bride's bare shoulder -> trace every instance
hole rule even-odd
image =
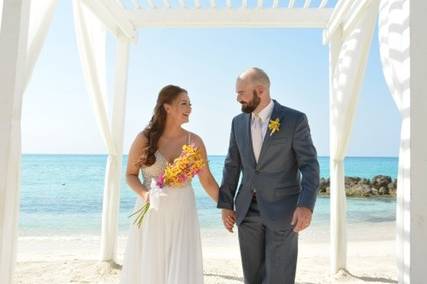
[[[148,140],[144,133],[142,132],[141,132],[136,135],[136,136],[133,143],[133,146],[136,146],[138,148],[144,147],[148,144]]]
[[[204,147],[204,143],[202,138],[198,135],[196,133],[190,132],[189,132],[191,139],[190,137],[190,142],[196,146],[199,147]]]

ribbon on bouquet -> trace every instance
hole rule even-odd
[[[144,204],[138,209],[129,216],[130,217],[135,216],[134,223],[138,228],[141,228],[142,226],[145,215],[147,214],[149,210],[159,210],[161,196],[166,196],[166,195],[162,189],[157,184],[156,180],[152,180],[149,193],[149,202]]]
[[[160,197],[166,195],[163,191],[163,189],[159,187],[155,179],[154,178],[151,182],[150,190],[149,193],[149,197],[150,209],[159,210],[160,201]]]

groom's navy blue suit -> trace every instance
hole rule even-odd
[[[281,283],[288,284],[294,283],[298,250],[298,234],[294,232],[291,223],[294,210],[298,207],[306,207],[313,211],[319,187],[319,167],[316,150],[312,142],[306,114],[286,107],[275,101],[271,116],[271,120],[280,119],[280,130],[270,135],[271,130],[267,129],[257,163],[254,155],[251,136],[251,114],[243,113],[233,118],[228,153],[225,162],[219,196],[218,207],[235,210],[236,212],[245,283],[254,284],[266,283],[271,284]],[[238,191],[237,189],[241,172],[243,176]]]

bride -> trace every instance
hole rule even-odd
[[[203,283],[203,266],[199,223],[196,209],[194,192],[190,181],[186,184],[177,188],[164,187],[158,201],[158,208],[149,210],[143,220],[143,226],[139,228],[135,225],[131,225],[122,268],[120,284],[138,284],[142,283],[157,284],[198,284]],[[202,186],[216,204],[218,197],[218,185],[211,174],[207,161],[207,156],[203,141],[200,137],[183,129],[182,124],[188,122],[191,111],[191,104],[186,90],[169,84],[160,91],[153,115],[148,125],[135,139],[129,151],[126,177],[128,184],[137,195],[135,210],[150,202],[150,192],[152,180],[157,179],[162,173],[167,164],[172,162],[181,154],[183,145],[192,144],[199,149],[206,164],[198,174]],[[138,177],[141,170],[143,181]]]

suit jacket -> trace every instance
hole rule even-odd
[[[280,130],[271,135],[271,130],[268,129],[263,142],[260,155],[257,163],[254,156],[251,138],[251,114],[243,113],[233,118],[232,124],[229,147],[223,170],[223,177],[220,189],[218,207],[236,210],[237,224],[240,225],[246,215],[252,200],[253,192],[256,191],[256,197],[261,217],[266,224],[275,228],[289,228],[293,213],[296,207],[305,207],[313,210],[319,189],[319,166],[316,150],[312,142],[310,131],[306,115],[298,111],[281,105],[275,100],[271,119],[280,118]],[[238,188],[241,173],[242,177]]]

